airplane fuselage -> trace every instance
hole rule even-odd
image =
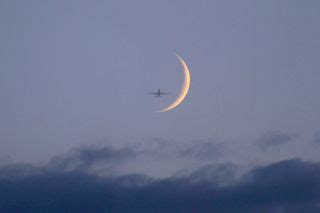
[[[162,92],[160,88],[158,88],[156,92],[150,93],[147,94],[151,94],[156,96],[154,97],[163,97],[161,96],[165,95],[170,93]]]

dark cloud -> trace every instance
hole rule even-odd
[[[192,172],[188,177],[190,180],[190,182],[197,183],[203,183],[207,182],[208,184],[215,183],[213,184],[224,185],[229,185],[236,182],[237,175],[238,171],[238,167],[236,165],[229,163],[223,163],[225,164],[211,165],[207,165],[200,168]]]
[[[267,132],[260,137],[258,141],[258,144],[263,148],[267,148],[284,144],[289,142],[293,140],[299,136],[296,134],[291,134],[282,132],[282,131],[277,130],[275,131],[271,131]]]
[[[135,174],[123,176],[110,176],[106,177],[96,176],[88,172],[87,167],[96,161],[107,163],[117,162],[124,157],[125,153],[132,151],[116,150],[108,148],[99,149],[95,147],[86,147],[73,152],[63,158],[63,165],[69,165],[69,161],[73,164],[75,160],[84,162],[84,166],[76,167],[76,170],[66,170],[64,166],[59,166],[52,170],[52,161],[47,166],[37,167],[27,164],[13,164],[0,167],[0,212],[140,212],[224,212],[320,212],[320,164],[301,161],[297,159],[288,160],[266,166],[254,168],[239,178],[235,179],[237,167],[231,164],[220,165],[216,167],[206,166],[188,175],[178,176],[161,179],[152,179],[143,175]],[[233,180],[226,184],[221,184],[221,180],[229,178]],[[97,156],[92,156],[91,153],[97,153]]]

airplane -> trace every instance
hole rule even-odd
[[[163,93],[159,87],[157,90],[157,92],[147,93],[148,94],[155,95],[155,97],[163,97],[161,96],[169,94],[171,93],[164,92]]]

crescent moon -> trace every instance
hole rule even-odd
[[[184,82],[182,86],[181,91],[179,95],[175,100],[175,101],[170,104],[170,105],[163,109],[157,112],[166,112],[171,110],[175,108],[183,102],[188,93],[190,86],[190,72],[186,63],[185,62],[179,55],[175,54],[176,56],[179,60],[183,68],[184,76]]]

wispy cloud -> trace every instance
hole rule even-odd
[[[212,159],[216,159],[223,156],[224,150],[225,152],[225,147],[223,143],[219,143],[210,141],[195,141],[192,144],[178,151],[179,154],[186,157],[194,158],[202,160]]]
[[[318,131],[314,133],[313,138],[314,142],[319,143],[320,143],[320,131]]]
[[[91,146],[87,146],[74,149],[67,153],[66,154],[53,157],[48,163],[47,167],[52,170],[61,171],[74,171],[78,170],[83,171],[93,170],[101,165],[104,169],[108,168],[110,169],[116,165],[120,164],[131,159],[135,158],[136,154],[132,149],[127,148],[115,149],[111,147],[93,145]]]
[[[285,144],[290,142],[297,138],[298,138],[298,136],[297,134],[287,133],[277,130],[273,131],[269,131],[264,134],[259,138],[257,143],[263,148],[269,148]]]

